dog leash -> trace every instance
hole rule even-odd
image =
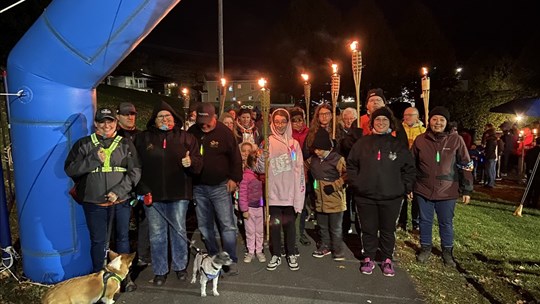
[[[152,205],[147,208],[154,208],[161,217],[165,219],[165,220],[180,237],[188,244],[188,248],[193,249],[196,251],[194,255],[195,256],[196,254],[201,252],[202,250],[196,246],[195,245],[195,240],[189,240],[180,233],[172,223],[172,222],[159,208],[155,208],[155,207],[156,206]]]
[[[112,233],[112,228],[115,215],[115,207],[114,204],[111,208],[107,207],[111,213],[109,216],[109,220],[107,230],[107,236],[105,246],[105,252],[104,261],[103,263],[104,269],[107,264],[108,253],[110,249],[110,240]]]

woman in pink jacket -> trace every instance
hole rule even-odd
[[[304,206],[305,185],[303,159],[301,148],[297,140],[292,138],[292,127],[289,114],[285,109],[278,108],[271,115],[271,134],[269,138],[269,151],[258,158],[258,171],[264,171],[264,158],[268,156],[268,171],[266,175],[268,186],[267,203],[269,204],[270,224],[271,259],[267,266],[267,270],[274,271],[281,263],[280,251],[281,247],[281,229],[283,228],[285,240],[285,251],[289,268],[294,271],[299,269],[297,257],[294,252],[296,234],[295,221],[296,214],[300,214]]]

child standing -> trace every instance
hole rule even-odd
[[[264,219],[262,191],[262,182],[257,178],[257,174],[253,170],[257,160],[256,152],[252,152],[247,157],[243,173],[243,178],[240,184],[239,197],[239,207],[244,219],[247,247],[248,251],[244,258],[244,263],[250,263],[255,255],[261,264],[267,261],[263,252],[264,224],[263,226]]]
[[[344,158],[333,150],[333,145],[328,132],[321,128],[316,133],[312,146],[315,154],[306,160],[305,164],[306,170],[310,170],[314,180],[314,190],[316,198],[315,204],[316,208],[317,222],[320,228],[320,232],[321,242],[317,249],[311,255],[316,258],[321,258],[332,253],[334,261],[343,261],[345,258],[343,250],[342,231],[342,225],[343,213],[346,209],[346,204],[344,184],[346,177],[346,163]]]

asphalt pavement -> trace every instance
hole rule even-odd
[[[315,243],[312,238],[316,234],[308,222],[307,229],[313,244],[306,246],[299,245],[299,259],[300,271],[290,271],[284,258],[282,263],[275,271],[266,271],[266,263],[260,263],[255,257],[250,264],[243,262],[244,244],[242,238],[238,236],[239,276],[223,276],[219,281],[218,290],[221,296],[213,297],[211,290],[211,282],[208,283],[206,298],[200,297],[200,283],[190,284],[193,256],[191,254],[188,269],[189,276],[187,281],[178,281],[174,272],[170,274],[165,284],[159,288],[152,284],[153,274],[151,266],[135,268],[137,290],[130,293],[121,293],[117,298],[117,303],[149,304],[154,303],[181,304],[192,303],[293,303],[297,304],[310,303],[425,303],[416,291],[408,274],[397,265],[395,277],[383,277],[380,267],[376,267],[371,275],[361,274],[359,270],[359,243],[357,234],[349,235],[345,240],[347,245],[345,262],[334,262],[330,255],[320,258],[315,258],[310,255],[315,249]],[[196,240],[196,246],[205,249],[197,229],[190,233],[190,237]],[[269,251],[265,247],[266,259],[270,259]]]

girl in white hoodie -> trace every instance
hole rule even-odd
[[[268,192],[267,198],[270,212],[270,236],[272,257],[267,266],[267,270],[271,271],[276,269],[281,263],[280,251],[281,247],[281,229],[283,228],[285,240],[285,251],[289,268],[294,271],[299,269],[297,258],[294,253],[296,233],[295,229],[295,216],[303,211],[305,188],[303,158],[300,145],[292,136],[292,127],[289,114],[285,109],[279,108],[272,112],[270,124],[271,134],[268,139],[269,143],[268,153],[264,153],[258,160],[257,168],[259,172],[264,172],[264,158],[268,155],[268,170],[267,174]]]

